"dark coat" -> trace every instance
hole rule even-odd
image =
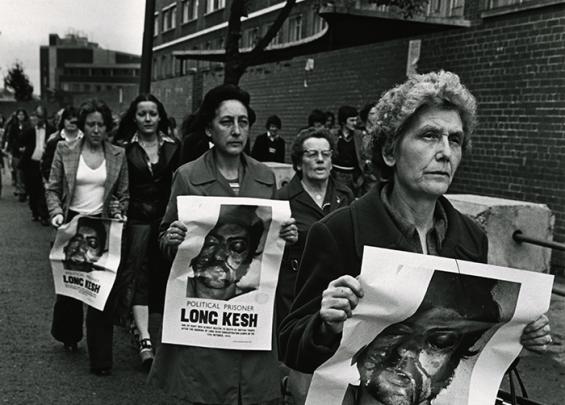
[[[148,168],[146,153],[137,141],[125,145],[128,167],[130,198],[128,214],[128,219],[149,223],[161,220],[168,202],[172,181],[172,175],[178,166],[180,146],[179,142],[169,137],[159,148],[159,160],[152,170]]]
[[[280,200],[288,200],[291,208],[291,216],[295,219],[298,230],[298,240],[295,244],[285,246],[277,287],[276,310],[277,325],[288,313],[290,306],[295,295],[295,285],[298,272],[298,267],[304,248],[308,231],[315,222],[320,220],[331,212],[348,205],[354,200],[352,191],[340,183],[335,183],[330,176],[324,203],[324,209],[320,208],[304,189],[300,179],[296,174],[290,182],[277,192],[276,198]]]
[[[23,131],[20,145],[24,148],[22,155],[22,164],[24,165],[31,160],[31,156],[32,156],[35,149],[36,143],[36,127],[32,126]],[[52,126],[47,123],[45,125],[45,141],[46,143],[49,137],[55,130]]]
[[[297,286],[301,286],[289,315],[282,321],[279,345],[285,364],[300,371],[310,373],[333,355],[338,348],[341,336],[335,335],[331,343],[322,344],[315,339],[322,324],[320,312],[322,293],[329,283],[343,275],[359,276],[361,266],[363,247],[369,246],[406,251],[411,251],[409,244],[391,219],[380,198],[380,188],[376,187],[349,206],[333,213],[313,225],[308,236],[297,280]],[[487,261],[488,242],[485,234],[473,221],[457,211],[445,198],[441,197],[438,202],[445,208],[448,221],[448,229],[439,256],[483,263]]]
[[[192,403],[221,404],[258,404],[280,399],[280,375],[276,352],[276,339],[273,333],[273,349],[269,351],[251,351],[229,350],[167,344],[161,344],[159,348],[149,376],[149,381],[160,387],[165,388],[174,395],[188,400]],[[221,196],[234,196],[234,192],[226,181],[218,176],[213,148],[196,160],[182,166],[175,172],[169,202],[161,226],[161,230],[166,230],[171,222],[178,218],[176,198],[182,195]],[[242,153],[244,172],[240,185],[239,196],[244,197],[272,199],[276,194],[275,176],[269,168]],[[162,249],[167,253],[172,253],[167,249]]]
[[[267,132],[257,136],[251,152],[251,156],[259,161],[266,162],[277,162],[284,163],[285,149],[285,143],[283,139],[279,136],[272,141],[269,138]]]

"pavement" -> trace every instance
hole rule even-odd
[[[89,373],[88,359],[84,339],[79,345],[79,352],[75,354],[63,352],[62,344],[51,338],[50,331],[54,291],[48,255],[55,231],[32,221],[27,203],[20,203],[13,195],[13,189],[9,184],[9,178],[4,176],[4,187],[0,201],[0,294],[0,344],[2,357],[0,361],[0,403],[7,404],[174,404],[180,403],[161,391],[146,384],[146,374],[141,368],[136,351],[130,341],[130,337],[124,329],[116,327],[114,333],[114,363],[113,374],[108,377],[98,377]],[[552,325],[554,341],[548,353],[542,355],[526,354],[522,356],[519,368],[531,398],[542,404],[559,405],[565,403],[565,298],[553,294],[549,315]],[[557,281],[561,286],[565,285],[562,279]]]

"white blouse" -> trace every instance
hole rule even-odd
[[[86,163],[81,153],[77,171],[74,191],[69,209],[78,213],[94,215],[102,213],[103,209],[104,187],[107,175],[105,159],[97,169],[91,169]]]

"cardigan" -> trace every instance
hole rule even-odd
[[[75,188],[76,176],[83,144],[85,141],[83,137],[79,142],[69,143],[65,141],[58,142],[53,160],[48,183],[45,188],[47,206],[50,218],[60,214],[67,218],[69,208]],[[105,180],[103,202],[103,216],[108,217],[127,211],[129,199],[127,162],[124,149],[105,141],[103,145],[107,176]],[[110,201],[119,201],[120,209],[110,208]]]
[[[280,331],[279,347],[285,363],[290,367],[306,373],[311,373],[334,354],[339,345],[341,334],[335,334],[330,345],[318,344],[316,337],[323,321],[320,316],[322,293],[329,283],[343,275],[359,276],[360,272],[364,245],[411,252],[410,245],[396,226],[384,206],[379,195],[381,187],[376,187],[349,206],[336,211],[312,226],[308,235],[296,285],[301,287],[292,306],[290,314],[283,320]],[[439,256],[483,263],[487,262],[488,241],[484,232],[473,221],[456,210],[443,196],[438,201],[444,208],[447,216],[448,226],[444,243],[439,252]]]

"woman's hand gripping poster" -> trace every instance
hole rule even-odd
[[[289,202],[263,199],[190,196],[179,196],[177,202],[179,219],[187,228],[185,240],[180,244],[171,269],[166,292],[162,339],[164,343],[205,347],[246,350],[271,350],[272,342],[274,301],[279,270],[285,243],[279,236],[282,222],[290,217]]]

